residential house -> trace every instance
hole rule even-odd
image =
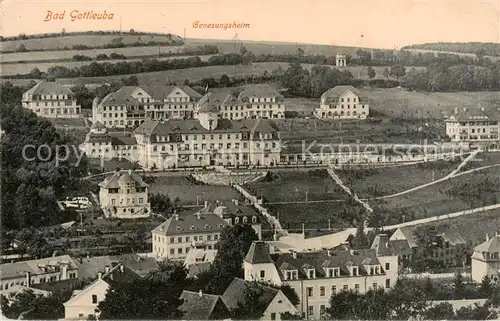
[[[153,257],[146,257],[134,254],[123,254],[125,255],[113,256],[101,256],[87,257],[75,259],[75,261],[78,266],[78,274],[80,279],[95,279],[98,275],[100,273],[104,275],[110,271],[113,266],[119,263],[133,272],[142,277],[144,277],[150,273],[159,269],[159,265]]]
[[[78,278],[78,267],[74,260],[68,255],[59,256],[4,264],[0,265],[0,269],[1,273],[0,278],[0,290],[7,290],[11,287],[18,286],[24,286],[29,287],[34,284],[41,283],[56,282],[61,280],[74,279]]]
[[[203,293],[201,291],[197,292],[188,291],[184,290],[179,298],[184,300],[179,309],[183,314],[182,320],[222,320],[230,318],[230,312],[219,295],[215,295]]]
[[[366,119],[369,114],[369,105],[367,97],[362,92],[350,85],[339,85],[323,93],[320,100],[320,107],[315,110],[315,117],[322,119]]]
[[[398,276],[398,257],[391,253],[381,253],[377,256],[376,250],[370,249],[353,250],[346,246],[330,250],[312,252],[271,254],[269,244],[262,242],[253,242],[244,260],[244,272],[245,280],[264,282],[280,286],[286,284],[293,288],[300,298],[300,305],[299,309],[306,319],[318,319],[324,316],[326,309],[329,305],[329,300],[332,295],[341,291],[353,290],[362,293],[375,288],[389,289],[394,286]]]
[[[151,205],[148,199],[148,191],[149,185],[144,182],[140,176],[131,170],[125,171],[116,171],[99,184],[100,187],[99,196],[100,205],[106,217],[122,218],[131,219],[149,217],[151,214]]]
[[[204,214],[203,208],[192,215],[183,215],[175,214],[152,231],[152,244],[154,256],[158,259],[165,259],[184,260],[191,249],[196,247],[203,246],[209,249],[214,249],[218,241],[223,228],[229,224],[216,214],[208,213]]]
[[[215,249],[210,249],[206,246],[198,246],[190,248],[184,260],[184,265],[188,271],[188,275],[191,277],[194,277],[200,273],[207,271],[210,267],[216,256],[218,251]]]
[[[497,232],[491,239],[487,234],[485,241],[474,248],[474,251],[471,257],[471,277],[473,281],[480,283],[485,276],[489,276],[491,279],[498,280],[500,272],[500,236]]]
[[[499,134],[500,128],[500,107],[492,108],[486,108],[482,107],[476,108],[467,108],[465,107],[461,109],[456,108],[453,114],[448,117],[445,121],[445,129],[446,135],[450,138],[452,142],[460,142],[479,145],[494,149],[500,148],[500,138]]]
[[[245,105],[244,112],[244,116],[247,118],[276,118],[280,119],[285,118],[285,105],[283,96],[270,86],[266,84],[251,84],[238,95],[238,99]],[[224,108],[223,112],[225,113],[226,109]]]
[[[33,111],[38,116],[50,118],[79,118],[81,114],[81,106],[78,105],[75,95],[69,88],[58,83],[54,82],[41,81],[23,94],[21,102],[23,107]]]
[[[114,264],[108,272],[104,274],[99,273],[96,280],[82,290],[74,291],[73,296],[68,301],[64,303],[65,315],[65,320],[87,320],[90,318],[94,318],[99,316],[100,312],[98,308],[99,303],[105,299],[107,291],[113,283],[125,283],[140,279],[140,276],[135,273],[121,264]]]
[[[252,286],[256,286],[262,290],[262,294],[259,298],[260,302],[259,307],[262,307],[262,311],[258,311],[262,314],[261,320],[281,320],[281,314],[287,312],[294,314],[298,313],[297,309],[281,290],[271,286],[255,282],[246,281],[235,277],[232,283],[231,283],[222,296],[222,300],[230,311],[234,311],[240,303],[241,305],[249,304],[245,302],[245,297],[247,289]]]

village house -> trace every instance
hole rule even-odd
[[[99,273],[103,275],[109,272],[113,266],[119,263],[141,277],[144,277],[150,273],[158,270],[159,266],[154,257],[146,257],[135,254],[122,254],[124,255],[112,256],[99,256],[74,258],[74,260],[78,267],[78,275],[79,279],[96,279]]]
[[[230,311],[235,310],[239,304],[246,304],[245,300],[247,288],[254,286],[258,287],[262,292],[259,298],[260,302],[259,306],[263,310],[258,312],[263,315],[259,320],[281,320],[281,314],[287,312],[294,314],[298,313],[297,309],[281,290],[261,283],[246,281],[235,277],[232,283],[231,283],[222,296],[222,300]]]
[[[377,254],[375,250],[371,249],[352,250],[345,244],[331,250],[312,252],[271,254],[269,244],[262,242],[253,242],[244,260],[244,274],[245,280],[263,282],[279,286],[286,284],[293,288],[298,295],[300,300],[299,310],[306,319],[319,319],[324,315],[329,304],[329,300],[332,295],[341,291],[353,290],[362,293],[375,288],[389,289],[394,286],[398,276],[398,257],[390,252]]]
[[[366,119],[369,114],[369,104],[366,96],[353,86],[349,85],[338,85],[322,94],[320,101],[320,107],[315,110],[315,117],[322,119]]]
[[[461,109],[455,108],[454,113],[445,120],[445,131],[447,136],[454,142],[475,144],[494,149],[500,148],[500,138],[499,134],[500,128],[500,107],[487,109],[483,107],[473,108],[467,108],[465,107]]]
[[[63,280],[74,279],[78,278],[78,267],[74,260],[69,255],[60,256],[10,263],[0,265],[0,269],[1,273],[0,278],[1,283],[0,288],[1,291],[6,290],[14,286],[29,287],[34,284],[55,282]]]
[[[214,249],[219,239],[222,229],[229,224],[218,215],[204,212],[202,208],[194,214],[186,215],[175,214],[152,231],[152,244],[154,256],[158,259],[163,259],[184,260],[191,249],[202,246],[208,249]]]
[[[100,101],[98,98],[94,99],[92,108],[93,122],[99,122],[108,128],[134,128],[138,126],[148,119],[153,120],[179,119],[192,118],[195,104],[202,96],[188,86],[161,86],[149,87],[125,86],[116,91],[109,94]]]
[[[497,232],[491,239],[486,233],[486,240],[482,243],[476,246],[471,257],[471,277],[473,281],[480,283],[485,276],[489,276],[493,280],[498,281],[500,272],[500,236]]]
[[[230,315],[230,312],[222,300],[221,296],[203,293],[201,290],[199,292],[195,292],[184,290],[179,298],[183,300],[183,302],[179,309],[183,314],[182,320],[220,320],[229,319]]]
[[[131,219],[149,217],[151,214],[151,206],[148,200],[148,184],[145,183],[140,176],[131,170],[125,171],[117,171],[106,178],[103,182],[99,183],[100,190],[99,193],[99,198],[101,209],[106,217],[123,218]]]
[[[33,111],[37,116],[49,118],[79,118],[81,114],[81,106],[78,105],[74,93],[67,87],[55,82],[42,81],[23,93],[21,102],[23,107]]]

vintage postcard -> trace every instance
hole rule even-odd
[[[61,320],[500,320],[500,2],[496,0],[342,0],[56,1],[1,0],[0,5],[0,292],[2,319]]]

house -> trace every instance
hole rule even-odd
[[[227,222],[215,214],[209,213],[204,213],[203,208],[194,214],[186,215],[181,215],[175,214],[153,230],[152,233],[153,242],[152,243],[154,256],[159,259],[165,259],[184,260],[191,249],[200,246],[206,247],[208,249],[214,249],[218,241],[223,228],[228,226]]]
[[[144,182],[140,176],[131,170],[125,171],[116,171],[99,184],[100,189],[99,194],[100,205],[106,217],[121,218],[131,219],[149,217],[151,214],[151,205],[148,199],[148,189],[149,185]]]
[[[200,111],[208,110],[212,110],[217,113],[218,117],[231,120],[249,118],[248,113],[246,109],[246,105],[237,97],[230,93],[224,92],[207,92],[197,103],[195,109],[194,118],[198,118]]]
[[[286,284],[293,288],[298,295],[300,300],[299,311],[304,314],[306,319],[317,319],[324,315],[331,296],[339,291],[353,290],[362,293],[375,288],[381,288],[388,289],[394,286],[398,276],[398,257],[390,252],[377,254],[374,249],[353,250],[344,245],[334,249],[313,252],[291,253],[279,253],[271,254],[269,244],[262,242],[253,242],[244,260],[244,280],[264,282],[280,286]]]
[[[323,93],[320,100],[320,107],[315,110],[315,117],[322,119],[366,119],[369,114],[369,105],[367,97],[354,87],[350,85],[339,85]]]
[[[486,240],[482,243],[476,246],[471,257],[471,277],[473,281],[480,283],[485,276],[489,276],[491,279],[498,280],[500,272],[500,236],[497,232],[494,237],[490,237],[486,233]]]
[[[29,287],[34,284],[41,283],[56,282],[61,280],[74,279],[78,278],[78,267],[74,260],[69,255],[62,255],[64,256],[59,256],[26,261],[22,261],[13,263],[1,264],[0,269],[1,273],[0,278],[0,290],[7,290],[11,287],[18,286],[24,286]]]
[[[205,246],[197,246],[199,247],[194,247],[189,250],[184,261],[184,265],[188,271],[188,275],[191,277],[195,277],[196,275],[209,269],[216,256],[218,251],[215,249],[209,249]]]
[[[228,319],[230,316],[230,312],[222,300],[221,296],[202,293],[200,289],[199,293],[185,290],[181,293],[180,299],[184,300],[182,304],[178,309],[183,312],[183,320],[219,320]]]
[[[78,267],[78,274],[80,279],[95,279],[99,273],[103,274],[108,273],[115,264],[119,263],[138,275],[144,277],[150,273],[159,269],[159,266],[155,259],[151,257],[145,257],[134,254],[123,254],[125,255],[113,256],[98,256],[74,259]]]
[[[110,93],[101,100],[97,98],[93,100],[93,122],[99,122],[108,128],[134,128],[138,126],[148,119],[153,120],[176,119],[192,118],[195,103],[202,96],[188,86],[157,86],[151,87],[125,86],[114,92]]]
[[[461,109],[455,108],[454,113],[445,120],[445,129],[446,135],[450,138],[452,142],[459,142],[470,143],[479,145],[494,149],[500,148],[500,140],[499,136],[500,126],[500,107],[492,108],[486,108],[482,107],[476,108],[467,108],[465,107]]]
[[[249,287],[256,286],[263,292],[259,298],[262,304],[258,304],[262,307],[262,316],[259,320],[281,320],[281,313],[289,312],[289,313],[294,314],[298,313],[298,310],[280,289],[256,282],[246,281],[235,277],[232,283],[231,283],[222,296],[222,300],[230,311],[235,310],[239,304],[246,304],[245,299],[246,291]]]
[[[78,105],[75,95],[69,88],[58,83],[54,82],[41,81],[23,94],[21,102],[23,107],[33,111],[37,116],[51,118],[79,118],[81,114],[81,106]]]
[[[73,296],[68,301],[64,303],[65,315],[65,319],[76,320],[87,320],[99,315],[98,305],[105,299],[108,290],[114,282],[120,283],[131,282],[140,278],[141,277],[121,264],[114,264],[108,272],[104,274],[99,273],[96,280],[82,290],[74,291]]]
[[[238,95],[238,99],[245,105],[244,113],[246,118],[276,118],[280,119],[285,118],[285,105],[283,96],[270,86],[266,84],[251,84]],[[226,112],[225,108],[223,112]]]

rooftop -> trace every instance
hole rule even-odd
[[[184,215],[174,215],[153,230],[152,233],[170,236],[178,235],[191,234],[214,233],[220,232],[228,224],[216,214],[200,214],[198,211],[196,214]]]
[[[475,247],[474,250],[476,252],[487,252],[491,253],[500,252],[500,237],[499,235],[495,235],[484,242]]]
[[[238,307],[238,302],[244,304],[245,298],[245,292],[248,287],[253,286],[257,287],[262,290],[262,294],[259,298],[263,303],[258,305],[266,309],[272,301],[279,292],[280,290],[255,282],[249,282],[235,277],[230,286],[226,290],[222,296],[222,300],[230,311]]]
[[[346,91],[350,91],[354,94],[360,98],[364,99],[368,99],[367,98],[361,91],[354,87],[350,85],[339,85],[328,90],[322,94],[321,99],[322,102],[326,100],[331,101],[338,101],[339,97],[345,93]]]
[[[469,108],[456,109],[455,111],[446,121],[450,122],[451,121],[500,121],[500,107],[491,107],[487,108],[479,107],[473,107]]]
[[[244,260],[249,263],[253,264],[266,263],[273,263],[273,259],[271,258],[269,246],[270,245],[260,241],[258,242],[254,241],[251,245]]]
[[[184,300],[183,304],[178,309],[183,312],[183,320],[208,320],[212,314],[218,302],[223,304],[220,296],[198,292],[188,291],[184,290],[179,298]]]
[[[254,84],[250,85],[238,95],[238,98],[244,101],[251,97],[263,98],[282,97],[274,88],[266,84]]]
[[[42,81],[37,84],[24,93],[24,94],[39,95],[55,95],[55,94],[59,95],[63,94],[64,95],[73,95],[73,92],[67,87],[60,84],[56,82],[52,82]]]
[[[36,260],[23,261],[12,263],[8,263],[0,265],[1,279],[6,279],[17,278],[25,276],[26,272],[30,272],[32,276],[33,275],[41,275],[46,273],[55,272],[56,268],[59,268],[63,265],[67,265],[69,270],[77,270],[77,265],[71,257],[67,255],[63,255],[61,256],[44,258]]]
[[[103,188],[119,188],[119,183],[124,182],[135,183],[137,187],[148,187],[148,184],[145,183],[139,175],[131,170],[123,171],[117,171],[108,177],[98,185]]]

